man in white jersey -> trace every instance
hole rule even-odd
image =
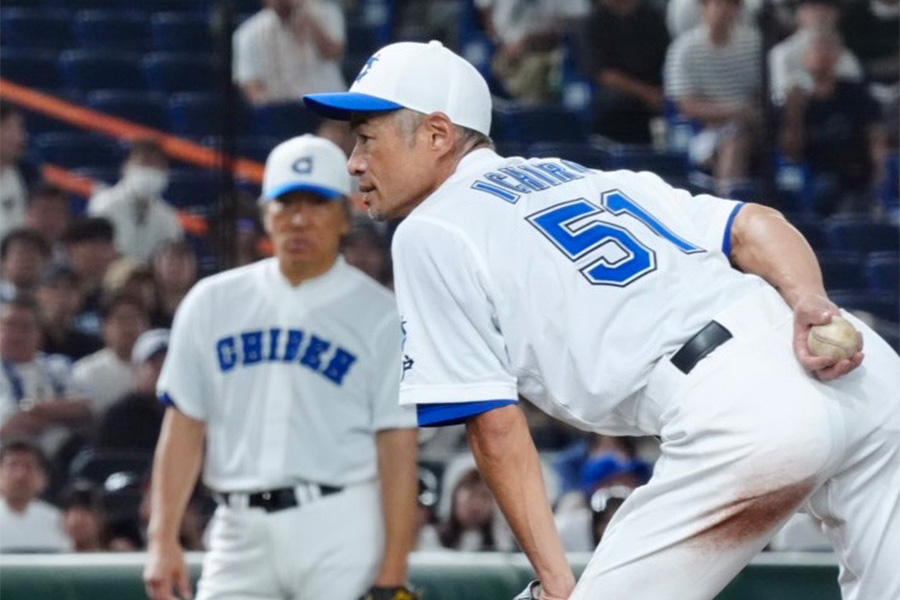
[[[262,198],[263,221],[274,245],[276,257],[215,275],[197,283],[176,312],[168,353],[157,387],[160,399],[168,405],[154,461],[148,561],[144,576],[149,595],[156,600],[172,600],[174,584],[183,598],[190,595],[188,572],[177,538],[180,520],[198,475],[205,446],[204,481],[219,502],[198,588],[199,599],[242,598],[309,600],[322,598],[356,600],[369,588],[368,598],[411,598],[405,588],[407,556],[413,541],[417,485],[415,411],[397,404],[401,329],[392,294],[343,260],[339,253],[340,238],[348,231],[350,180],[345,167],[346,155],[332,142],[308,135],[286,141],[275,148],[267,159]]]
[[[471,65],[436,42],[390,44],[370,58],[348,93],[306,96],[307,105],[329,117],[350,119],[358,140],[348,165],[376,218],[405,216],[392,242],[397,295],[406,334],[400,402],[417,406],[420,426],[465,421],[475,459],[542,582],[522,597],[586,600],[712,599],[798,508],[805,508],[825,529],[841,559],[840,582],[845,599],[900,598],[900,449],[898,439],[900,357],[864,324],[847,316],[862,333],[867,354],[838,362],[811,356],[805,341],[809,330],[840,312],[826,297],[818,264],[807,242],[773,209],[678,191],[650,173],[594,171],[565,160],[502,158],[490,148],[491,99],[484,80]],[[562,549],[544,493],[540,464],[517,400],[519,394],[568,424],[609,435],[660,435],[662,454],[650,483],[636,490],[620,508],[577,586]]]

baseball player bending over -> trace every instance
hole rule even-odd
[[[580,600],[712,599],[797,509],[805,509],[823,526],[841,560],[840,583],[845,600],[900,599],[900,357],[866,325],[845,314],[861,333],[866,349],[841,360],[812,356],[806,333],[842,313],[826,296],[818,264],[807,242],[773,209],[675,190],[651,173],[596,171],[565,160],[498,157],[489,139],[491,100],[485,81],[471,65],[436,42],[390,44],[370,58],[347,94],[309,94],[306,104],[328,117],[350,119],[357,141],[348,165],[376,218],[406,217],[392,242],[397,295],[406,334],[401,403],[416,405],[420,426],[465,421],[475,459],[542,582],[522,596]],[[551,415],[580,428],[610,435],[660,435],[663,451],[651,481],[624,501],[577,585],[565,557],[544,492],[539,461],[516,398],[520,394]]]
[[[219,502],[198,588],[199,599],[242,598],[310,600],[324,598],[355,600],[374,584],[369,598],[405,598],[407,556],[413,539],[417,486],[415,411],[398,405],[401,330],[392,295],[373,280],[345,262],[339,254],[340,239],[348,230],[347,197],[351,187],[344,153],[328,140],[305,135],[279,144],[267,159],[262,197],[265,226],[274,243],[276,257],[207,278],[193,287],[176,314],[169,351],[158,385],[159,398],[169,404],[154,459],[149,555],[143,578],[153,600],[171,600],[173,584],[182,597],[190,597],[189,575],[177,537],[179,523],[199,473],[205,444],[204,481]]]

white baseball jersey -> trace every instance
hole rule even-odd
[[[644,386],[655,361],[679,348],[723,307],[762,284],[760,279],[734,271],[728,262],[730,225],[741,203],[676,190],[651,173],[593,171],[564,160],[504,158],[485,148],[465,156],[452,176],[399,226],[393,244],[396,291],[406,334],[401,400],[403,404],[435,404],[516,399],[520,393],[548,413],[579,428],[615,434],[639,433],[632,414],[616,411],[619,404]]]
[[[266,490],[304,481],[339,486],[372,481],[378,475],[374,431],[415,426],[415,414],[397,403],[400,327],[392,294],[340,258],[328,272],[293,288],[281,273],[274,258],[205,278],[192,289],[176,313],[169,350],[158,385],[159,395],[190,417],[207,423],[207,448],[203,481],[212,489],[222,491]]]

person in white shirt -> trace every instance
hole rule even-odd
[[[23,293],[33,293],[45,268],[51,259],[51,250],[49,245],[40,233],[24,227],[20,227],[7,232],[0,242],[0,297],[4,300]]]
[[[347,89],[339,66],[345,47],[345,25],[344,16],[338,3],[325,0],[263,0],[264,8],[238,27],[233,36],[234,63],[233,80],[242,90],[248,102],[257,105],[300,100],[304,94],[315,91],[339,91]]]
[[[0,452],[0,525],[0,552],[62,552],[71,550],[71,543],[64,530],[62,514],[57,508],[39,499],[47,484],[46,461],[40,449],[32,443],[24,440],[18,440],[4,444]]]
[[[69,360],[61,355],[45,355],[39,352],[41,341],[40,321],[37,304],[29,298],[20,295],[0,304],[0,364],[0,436],[5,440],[26,436],[35,439],[48,456],[53,455],[77,427],[88,424],[91,418],[89,402],[73,382]]]
[[[134,143],[122,167],[122,178],[115,186],[97,192],[88,203],[88,215],[107,218],[115,228],[115,247],[119,254],[147,263],[161,242],[183,238],[184,233],[176,210],[161,197],[168,185],[169,170],[167,158],[161,147],[153,140],[141,140]]]
[[[123,294],[107,299],[102,308],[102,331],[104,348],[76,362],[73,368],[74,381],[90,396],[95,414],[102,414],[111,404],[135,388],[135,380],[131,360],[132,350],[138,338],[149,326],[149,319],[145,308],[140,299]]]
[[[27,136],[23,116],[18,109],[6,103],[0,103],[0,238],[9,231],[24,224],[28,191],[27,183],[18,163],[25,150]]]
[[[770,50],[768,54],[770,86],[773,102],[779,105],[784,104],[790,90],[795,87],[809,93],[814,87],[813,78],[804,64],[804,54],[810,38],[816,30],[836,30],[840,16],[841,2],[837,0],[801,0],[797,6],[795,15],[797,30]],[[837,67],[838,78],[845,81],[860,82],[863,76],[862,67],[857,59],[846,47],[842,47]]]

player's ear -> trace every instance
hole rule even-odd
[[[423,125],[422,129],[427,136],[428,147],[440,155],[446,154],[453,151],[453,147],[455,142],[455,128],[449,118],[445,114],[438,112],[427,116]]]
[[[261,220],[266,234],[271,235],[272,231],[272,201],[260,202],[259,207]]]

